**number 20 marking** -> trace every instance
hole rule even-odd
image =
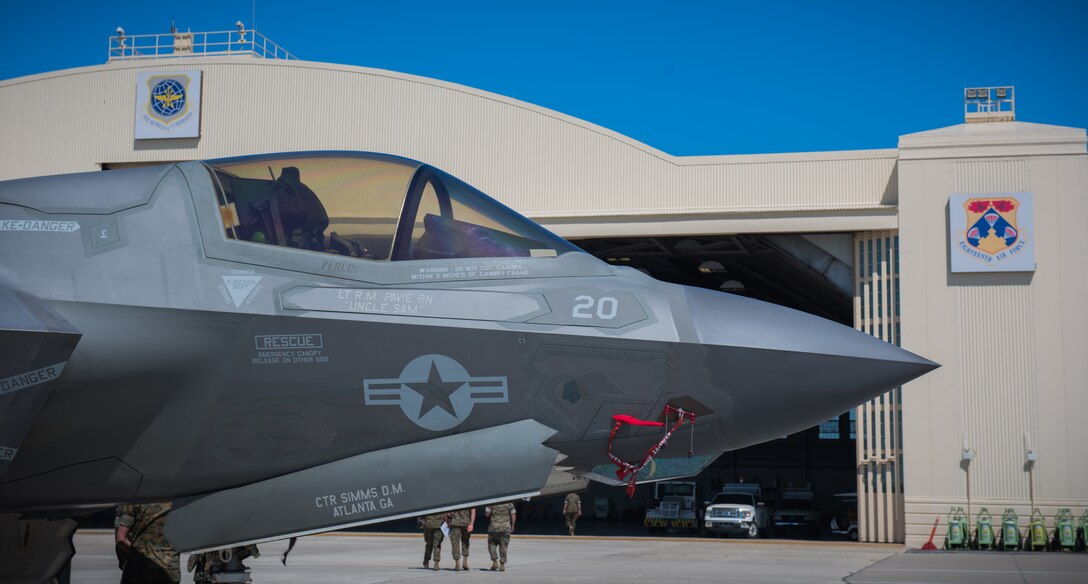
[[[576,303],[572,312],[572,317],[577,318],[594,318],[594,316],[603,320],[611,320],[617,316],[618,308],[618,301],[612,297],[602,297],[599,299],[586,295],[580,295],[574,298]]]

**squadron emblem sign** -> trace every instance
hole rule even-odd
[[[398,405],[409,420],[423,428],[434,431],[446,430],[461,424],[466,420],[476,404],[509,403],[507,376],[477,377],[471,376],[459,362],[445,355],[429,354],[415,358],[404,367],[398,378],[364,380],[364,397],[366,405]]]
[[[989,195],[953,195],[949,202],[952,272],[1000,272],[1031,271],[1035,270],[1033,236],[1030,232],[1033,219],[1032,193],[1013,193]]]

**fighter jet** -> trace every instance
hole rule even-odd
[[[937,364],[852,329],[796,311],[729,294],[659,282],[636,270],[606,264],[449,174],[415,160],[373,153],[319,152],[276,154],[0,182],[0,505],[5,533],[17,521],[37,520],[42,534],[55,519],[124,502],[174,501],[166,532],[177,549],[195,551],[259,542],[563,490],[575,476],[616,484],[694,474],[720,454],[807,428],[931,370]],[[2,538],[0,565],[18,565],[20,546]],[[60,557],[64,537],[41,557]]]

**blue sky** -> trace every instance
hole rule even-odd
[[[1018,120],[1088,128],[1088,1],[911,1],[790,2],[492,1],[374,2],[257,0],[255,28],[302,59],[389,69],[453,82],[520,99],[595,123],[675,155],[729,154],[894,148],[899,135],[961,123],[963,86],[1016,85]],[[120,25],[130,34],[167,33],[172,17],[180,28],[202,31],[231,30],[236,19],[252,25],[252,0],[193,0],[177,3],[120,0],[96,2],[0,0],[0,79],[105,62],[108,36]]]

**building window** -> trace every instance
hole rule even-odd
[[[838,417],[821,423],[819,427],[819,439],[836,440],[840,438],[839,423]]]

